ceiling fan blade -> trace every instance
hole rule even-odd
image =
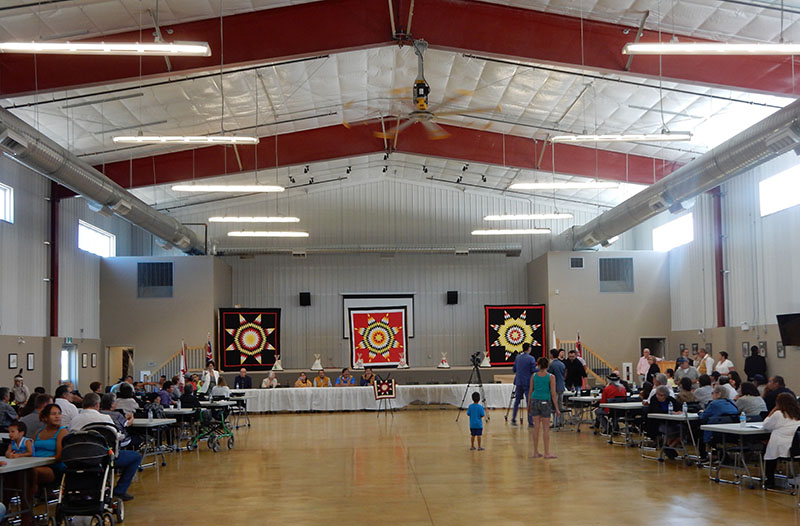
[[[436,117],[435,119],[438,123],[452,126],[465,127],[474,129],[478,129],[485,130],[489,129],[492,123],[489,121],[484,124],[480,124],[475,121],[470,120],[460,121],[451,120],[449,119]]]
[[[457,95],[450,96],[445,98],[438,104],[431,109],[432,112],[436,112],[436,108],[440,108],[444,107],[448,104],[465,97],[470,96],[474,94],[474,92],[469,90],[456,90]]]
[[[379,138],[386,139],[392,139],[402,131],[407,128],[415,122],[417,122],[413,119],[407,119],[406,121],[383,132],[374,132],[374,136]]]
[[[439,140],[448,138],[450,134],[440,126],[434,122],[430,121],[421,121],[426,130],[430,140]]]
[[[397,88],[389,90],[390,95],[391,94],[409,94],[412,90],[412,88],[408,87],[405,87],[401,88]]]

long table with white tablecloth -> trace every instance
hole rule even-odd
[[[244,394],[249,412],[307,411],[330,411],[377,410],[379,403],[375,400],[373,387],[357,387],[301,388],[253,389],[237,391]],[[467,384],[449,384],[447,385],[398,385],[396,389],[396,398],[389,401],[392,408],[401,408],[416,402],[427,404],[449,404],[457,407],[461,403]],[[510,384],[485,384],[484,388],[487,408],[502,408],[507,407],[514,386]],[[478,386],[470,386],[467,398],[464,402],[465,407],[471,403],[471,393],[478,390]]]

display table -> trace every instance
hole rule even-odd
[[[237,391],[244,394],[249,412],[308,411],[333,411],[378,410],[378,403],[375,399],[373,388],[369,386],[361,387],[297,388],[254,389]],[[464,395],[467,384],[449,384],[447,385],[398,385],[396,389],[396,398],[391,401],[391,407],[398,408],[407,406],[414,402],[420,402],[426,404],[445,404],[459,406]],[[513,384],[484,384],[487,408],[504,408],[508,406],[513,388]],[[464,406],[471,404],[471,393],[479,389],[471,384]]]

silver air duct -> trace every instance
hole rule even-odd
[[[800,100],[798,100],[716,147],[612,209],[607,211],[584,225],[572,227],[553,239],[551,250],[578,250],[591,248],[617,236],[665,210],[680,211],[681,203],[713,188],[729,179],[793,149],[797,149],[800,142]]]
[[[295,248],[261,247],[213,247],[214,255],[223,256],[270,255],[288,255],[302,259],[310,255],[380,254],[387,257],[396,254],[451,254],[459,256],[473,254],[502,254],[508,257],[519,257],[522,249],[522,244],[488,244],[484,245],[442,246],[409,245],[405,246],[389,245],[361,245],[327,246]]]
[[[80,160],[7,110],[0,108],[0,150],[8,156],[34,171],[66,187],[84,197],[89,203],[91,209],[105,215],[115,214],[129,222],[144,229],[163,241],[189,254],[203,254],[204,250],[195,233],[175,219],[157,211],[86,163]]]

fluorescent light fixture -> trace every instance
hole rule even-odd
[[[259,217],[235,216],[220,216],[216,217],[210,217],[208,222],[231,223],[293,223],[301,221],[296,217],[281,216]]]
[[[550,214],[529,214],[507,215],[493,215],[485,216],[483,220],[490,221],[519,220],[539,220],[562,219],[569,219],[573,218],[573,214],[563,213],[554,213]]]
[[[800,44],[785,43],[781,44],[764,43],[748,44],[737,44],[706,42],[655,42],[653,43],[629,43],[624,46],[622,53],[628,55],[800,55]]]
[[[471,232],[472,235],[481,236],[504,235],[519,235],[542,234],[548,234],[552,231],[548,228],[532,228],[530,229],[501,229],[479,230],[475,230]]]
[[[242,193],[267,192],[282,192],[285,190],[283,186],[263,185],[199,185],[191,185],[175,185],[171,187],[173,191],[194,192],[219,192]]]
[[[0,42],[0,52],[10,53],[93,55],[136,55],[169,56],[211,56],[210,46],[205,42],[146,43],[132,42],[127,43],[109,42],[56,42]]]
[[[309,236],[308,232],[294,231],[233,231],[226,234],[230,237],[273,237],[296,238],[304,238]]]
[[[113,137],[113,143],[119,143],[150,144],[259,144],[259,138],[247,136],[150,136],[139,135],[135,136],[119,136]]]
[[[576,143],[599,142],[664,142],[687,141],[692,140],[692,134],[687,132],[648,134],[617,134],[595,135],[567,135],[555,136],[549,140],[553,143]]]
[[[619,188],[619,183],[603,181],[577,182],[568,182],[552,182],[516,183],[511,185],[510,188],[516,190],[572,190],[595,189],[614,189]]]

